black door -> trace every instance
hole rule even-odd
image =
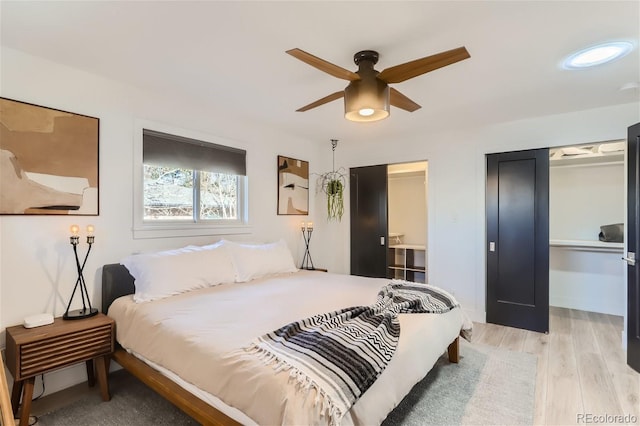
[[[350,168],[350,196],[351,254],[351,274],[370,277],[387,277],[387,251],[386,247],[388,211],[387,204],[387,165]]]
[[[627,320],[627,364],[640,373],[640,279],[639,264],[636,259],[640,250],[640,152],[639,148],[640,138],[640,122],[628,128],[628,144],[627,148],[628,158],[627,182],[628,180],[627,209],[627,241],[628,251],[627,255],[628,267],[628,294],[627,301],[628,305]]]
[[[487,191],[486,196],[487,212],[487,322],[542,332],[548,332],[549,318],[549,154],[548,149],[533,150],[487,155]]]

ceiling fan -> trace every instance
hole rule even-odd
[[[354,61],[359,71],[353,72],[336,65],[297,48],[285,52],[314,67],[335,77],[350,81],[347,87],[342,91],[336,92],[296,110],[302,112],[344,97],[345,107],[345,118],[354,121],[374,121],[386,118],[389,114],[390,105],[412,112],[422,107],[395,89],[388,87],[390,83],[399,83],[431,71],[441,68],[471,57],[464,46],[418,59],[388,68],[379,73],[374,67],[380,57],[376,51],[368,50],[360,51],[354,55]]]

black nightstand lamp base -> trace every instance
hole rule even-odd
[[[68,320],[82,319],[94,316],[98,314],[98,308],[82,308],[84,309],[79,309],[66,312],[63,316],[63,319]]]

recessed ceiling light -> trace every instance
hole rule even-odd
[[[582,69],[610,62],[624,56],[630,52],[634,47],[632,43],[623,41],[624,42],[610,42],[597,45],[584,49],[569,56],[563,63],[563,68],[568,69]]]

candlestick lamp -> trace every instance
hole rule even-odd
[[[315,269],[311,257],[309,249],[310,241],[313,230],[313,222],[308,222],[305,226],[305,222],[301,222],[301,229],[303,237],[305,244],[305,251],[301,265],[301,269],[313,270]]]
[[[75,286],[63,317],[63,319],[70,320],[80,319],[95,316],[98,312],[98,308],[92,308],[83,274],[83,270],[95,239],[93,225],[88,225],[86,229],[87,231],[87,237],[86,241],[89,246],[81,265],[79,258],[77,247],[79,243],[79,231],[80,229],[78,225],[72,225],[70,229],[71,231],[70,243],[73,247],[78,277]],[[82,309],[69,310],[74,297],[78,288],[82,301]]]

